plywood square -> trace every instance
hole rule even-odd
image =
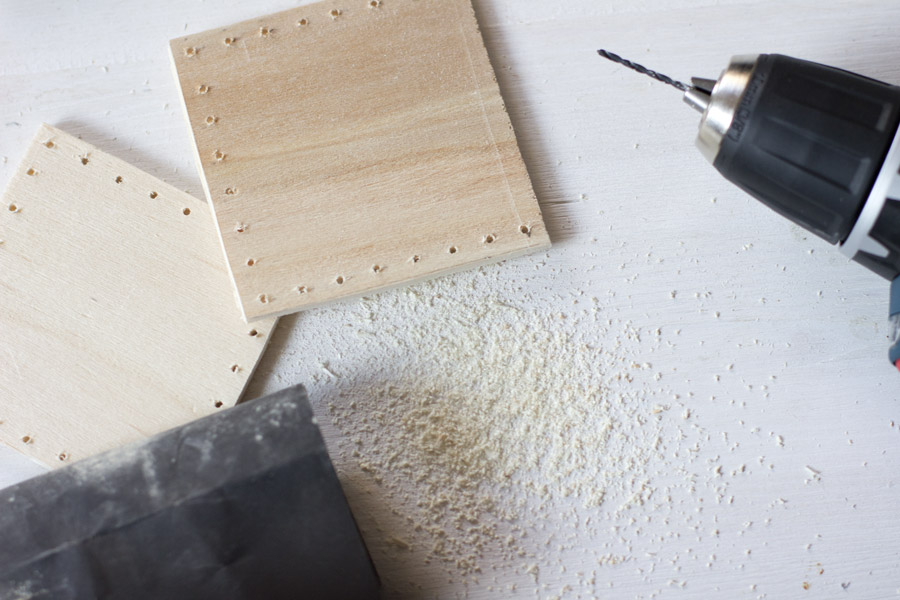
[[[50,466],[58,466],[170,428],[236,403],[263,351],[274,319],[250,326],[244,323],[233,301],[232,289],[216,238],[212,216],[206,204],[57,129],[43,125],[6,190],[0,210],[0,378],[0,441]]]
[[[550,246],[549,241],[469,0],[348,0],[313,4],[250,21],[173,40],[169,43],[209,200],[214,209],[222,243],[244,314],[248,320],[290,312]]]

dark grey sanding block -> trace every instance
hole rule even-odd
[[[377,597],[378,580],[330,460],[302,385],[221,412],[122,449],[99,455],[0,491],[0,599],[243,600],[321,598],[355,599]]]

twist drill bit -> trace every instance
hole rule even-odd
[[[663,83],[670,85],[683,92],[689,91],[692,87],[682,82],[675,80],[668,76],[649,69],[641,65],[625,59],[618,55],[603,49],[597,51],[600,56],[631,69],[637,72],[651,77]]]

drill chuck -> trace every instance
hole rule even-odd
[[[697,144],[702,153],[723,176],[783,216],[833,244],[839,244],[845,255],[891,281],[900,273],[900,143],[897,132],[900,121],[900,88],[840,69],[785,56],[765,55],[735,57],[717,80],[695,78],[683,97],[687,103],[702,113]]]

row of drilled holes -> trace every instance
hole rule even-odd
[[[296,288],[296,292],[302,295],[310,292],[312,290],[305,285],[301,285]],[[521,234],[531,236],[531,229],[528,225],[522,224],[519,229]],[[257,298],[260,303],[266,304],[270,301],[270,297],[264,293],[260,293]],[[372,272],[377,275],[384,271],[385,267],[376,263],[372,268]],[[488,234],[483,239],[483,243],[490,244],[496,240],[495,234]],[[338,275],[335,280],[336,285],[343,285],[347,279],[342,275]],[[420,255],[413,255],[409,261],[413,263],[418,263],[422,260]],[[452,254],[456,254],[459,249],[455,246],[448,247],[448,253]],[[247,260],[247,266],[253,266],[258,263],[253,258]],[[245,225],[240,225],[236,231],[241,232],[245,229]]]
[[[16,213],[20,211],[20,207],[14,203],[10,203],[7,208],[11,212]],[[34,177],[38,175],[38,171],[33,168],[28,168],[26,171],[26,175]],[[43,144],[49,148],[53,148],[55,145],[52,141],[48,141]]]
[[[22,443],[26,445],[30,445],[34,443],[34,437],[30,435],[26,435],[21,438]],[[57,454],[57,459],[62,462],[69,460],[70,456],[67,452],[63,451]],[[51,145],[47,147],[52,147]]]
[[[149,199],[156,199],[158,196],[158,192],[152,190],[148,193]],[[116,176],[115,180],[114,180],[116,184],[120,184],[124,182],[124,178],[121,176]],[[191,214],[190,208],[185,207],[182,212],[186,216]],[[83,165],[88,165],[89,160],[85,155],[81,159]]]
[[[86,154],[79,157],[81,164],[86,166],[90,163],[88,156]],[[32,176],[38,176],[38,171],[33,168],[28,168],[25,175]],[[8,205],[8,210],[11,212],[19,212],[19,208],[16,204],[12,203]],[[117,175],[114,180],[116,184],[120,184],[124,182],[124,178],[120,175]],[[159,194],[155,191],[150,191],[148,195],[150,199],[156,199]],[[43,144],[48,148],[54,149],[55,145],[53,141],[48,141]],[[190,208],[185,207],[182,211],[185,216],[192,214]]]
[[[230,366],[230,371],[236,374],[242,371],[242,368],[236,362]],[[251,337],[260,337],[264,335],[257,330],[257,329],[253,328],[249,330],[248,335]],[[223,407],[223,402],[219,401],[215,401],[213,405],[217,408]]]
[[[266,38],[271,34],[275,33],[275,29],[267,26],[261,26],[257,32],[258,36]],[[184,52],[185,56],[190,58],[195,57],[200,53],[200,48],[194,47],[185,47]],[[338,19],[344,12],[340,9],[332,9],[328,12],[328,16],[334,21]],[[228,36],[223,39],[223,44],[229,47],[234,46],[240,38]],[[382,4],[382,0],[368,0],[367,6],[372,9],[379,8]],[[304,17],[298,20],[296,24],[297,27],[307,27],[310,23],[309,19]]]

